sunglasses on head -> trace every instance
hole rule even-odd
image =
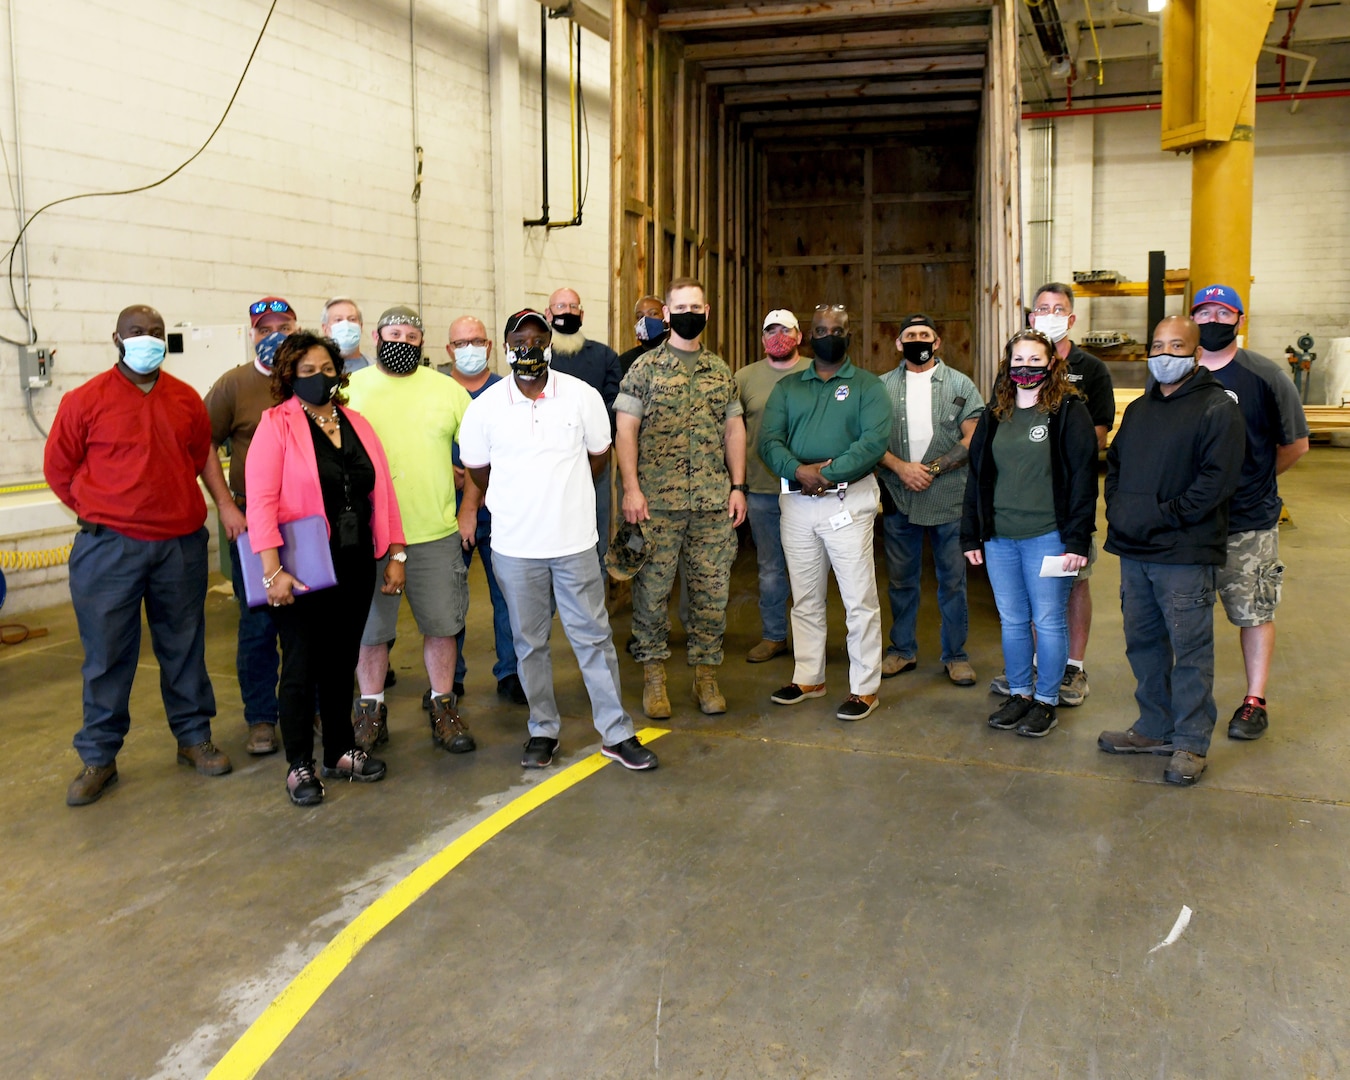
[[[277,313],[291,313],[292,309],[287,302],[279,300],[274,300],[270,301],[259,301],[252,304],[249,309],[249,314],[255,316],[269,311]]]

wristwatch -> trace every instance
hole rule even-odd
[[[939,475],[941,468],[938,461],[935,461],[926,466],[931,476],[935,477]]]
[[[732,484],[730,490],[743,493],[748,493],[749,489],[747,484],[741,483],[743,484]]]
[[[401,563],[406,563],[407,559],[407,555],[406,550],[390,554],[390,561]]]

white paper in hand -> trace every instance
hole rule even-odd
[[[1062,577],[1077,576],[1077,571],[1063,569],[1063,555],[1048,555],[1043,558],[1039,576],[1043,578],[1050,577]]]

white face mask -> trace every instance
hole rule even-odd
[[[1066,337],[1069,329],[1069,316],[1065,315],[1043,314],[1034,316],[1034,328],[1045,334],[1052,342],[1057,343]]]
[[[486,346],[465,345],[455,350],[454,362],[455,370],[468,377],[476,376],[484,371],[487,365],[488,350]]]
[[[353,352],[360,343],[362,331],[360,325],[351,320],[340,320],[331,324],[330,329],[330,337],[339,347],[340,352],[345,356]]]

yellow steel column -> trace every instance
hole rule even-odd
[[[1254,68],[1229,141],[1199,145],[1193,150],[1190,249],[1190,271],[1192,291],[1218,282],[1232,286],[1248,302],[1251,276],[1256,77]]]

